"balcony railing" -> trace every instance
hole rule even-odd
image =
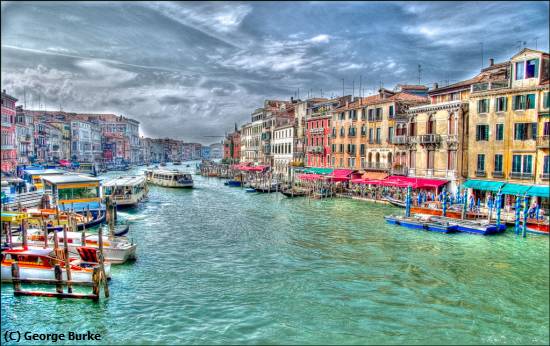
[[[475,173],[476,177],[485,177],[487,176],[487,172],[483,170],[484,171],[476,170]]]
[[[521,179],[528,180],[533,179],[533,173],[515,172],[511,172],[510,174],[510,178],[515,179]]]
[[[550,180],[550,173],[544,173],[540,174],[540,179],[545,180]]]
[[[441,139],[441,136],[438,134],[427,134],[425,135],[421,135],[417,136],[418,142],[421,144],[435,144],[440,143]]]
[[[409,171],[409,168],[404,166],[400,167],[396,167],[391,169],[391,173],[392,175],[396,175],[407,176]]]
[[[543,136],[537,137],[537,141],[536,142],[537,148],[549,148],[550,146],[550,137],[549,135],[545,135]]]
[[[504,172],[500,171],[493,171],[492,174],[493,178],[504,178]]]
[[[405,135],[397,135],[399,136],[395,136],[391,139],[391,143],[393,144],[400,145],[404,145],[409,143],[409,137]]]
[[[322,153],[323,151],[323,147],[321,146],[309,146],[307,149],[308,152],[311,153]]]
[[[388,163],[372,162],[367,162],[366,167],[366,169],[373,170],[378,170],[385,171],[390,169],[390,165]]]
[[[310,130],[309,128],[309,133],[312,134],[323,134],[324,130],[324,128],[311,128]]]
[[[506,88],[510,85],[508,80],[500,80],[498,81],[486,82],[476,83],[471,86],[471,92],[481,92],[491,90],[495,90],[499,89]]]
[[[446,142],[449,143],[457,143],[458,141],[458,135],[447,135],[446,138]]]

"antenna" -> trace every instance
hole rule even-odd
[[[343,77],[342,82],[342,97],[345,95],[344,82],[345,81]]]
[[[421,77],[422,69],[421,64],[418,64],[418,85],[422,84],[421,83]]]
[[[362,75],[360,75],[359,88],[359,96],[361,99],[362,95]]]
[[[320,91],[321,95],[321,98],[323,98],[323,91],[321,87]]]
[[[352,101],[355,96],[354,93],[354,86],[355,88],[354,83],[354,79],[352,82]]]
[[[26,105],[26,88],[24,88],[24,108],[26,109],[27,108]]]
[[[483,43],[484,42],[480,42],[481,50],[481,67],[483,70],[484,60],[483,44]]]
[[[300,90],[300,88],[298,88],[297,94],[298,92],[297,98],[300,99],[300,94],[299,96]]]

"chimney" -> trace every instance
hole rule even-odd
[[[438,83],[433,83],[433,89],[437,89],[438,87]]]
[[[292,96],[290,100],[291,102],[292,104],[294,100]]]
[[[495,59],[491,58],[489,60],[489,66],[493,66],[494,64],[494,60]]]

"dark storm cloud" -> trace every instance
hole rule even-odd
[[[222,135],[235,124],[246,121],[254,109],[262,105],[265,98],[288,98],[300,92],[300,96],[341,95],[343,78],[346,93],[358,92],[360,75],[365,94],[373,92],[381,85],[391,88],[397,83],[416,83],[418,78],[418,65],[422,65],[422,83],[451,82],[471,77],[481,68],[481,41],[485,60],[492,56],[496,61],[509,59],[522,45],[548,51],[548,2],[422,2],[416,3],[304,2],[296,3],[150,2],[10,3],[2,2],[2,86],[21,100],[25,94],[28,107],[37,108],[39,102],[48,108],[87,112],[110,112],[129,116],[140,120],[143,134],[158,137],[171,137],[207,143],[212,140],[206,135]]]

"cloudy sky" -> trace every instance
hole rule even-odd
[[[420,63],[422,84],[450,83],[473,76],[491,56],[498,62],[507,59],[524,46],[548,51],[549,2],[423,2],[417,3],[365,2],[241,3],[207,2],[65,3],[61,2],[19,3],[2,2],[1,25],[1,72],[2,88],[22,101],[26,94],[27,108],[38,109],[40,100],[44,108],[81,112],[106,112],[125,115],[140,120],[142,134],[154,137],[170,137],[207,143],[219,140],[210,136],[223,135],[236,122],[240,124],[248,120],[252,111],[261,106],[265,98],[281,98],[300,97],[340,95],[344,78],[346,93],[359,95],[359,80],[362,79],[363,95],[372,93],[381,85],[391,89],[398,83],[417,83]]]

